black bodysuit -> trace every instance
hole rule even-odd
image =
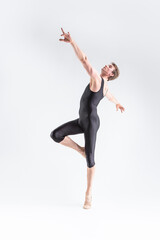
[[[103,94],[104,79],[101,76],[101,87],[99,91],[98,92],[94,92],[90,90],[90,83],[87,85],[82,96],[80,100],[79,116],[80,117],[76,119],[65,123],[61,125],[55,129],[51,132],[50,137],[55,141],[59,143],[63,140],[65,136],[77,134],[84,133],[85,143],[85,149],[87,166],[90,168],[94,166],[95,164],[94,156],[95,150],[96,138],[97,132],[100,126],[100,121],[99,117],[97,113],[97,107],[101,99],[104,97]]]

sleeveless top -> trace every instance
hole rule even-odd
[[[87,117],[91,117],[93,115],[98,117],[97,112],[97,107],[101,99],[103,99],[103,92],[104,80],[101,76],[102,81],[101,82],[101,86],[99,90],[100,91],[95,92],[91,91],[90,88],[90,83],[87,85],[81,97],[80,102],[79,115],[81,119],[86,119]]]

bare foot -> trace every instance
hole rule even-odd
[[[80,149],[80,154],[85,158],[86,158],[85,147],[80,147],[81,151]]]
[[[91,207],[92,197],[91,193],[90,195],[85,195],[85,201],[83,207],[85,209],[90,209]]]

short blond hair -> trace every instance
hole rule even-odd
[[[115,75],[114,76],[110,76],[108,79],[108,81],[116,79],[119,75],[120,73],[118,66],[113,62],[111,63],[114,67],[116,69],[111,72]]]

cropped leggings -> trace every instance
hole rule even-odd
[[[79,118],[76,119],[68,122],[67,122],[61,125],[55,129],[50,133],[50,137],[56,142],[59,143],[66,137],[64,136],[79,134],[84,133],[85,145],[85,149],[87,166],[90,168],[94,166],[95,164],[94,156],[95,152],[95,147],[96,141],[97,131],[99,127],[99,122],[94,121],[86,124],[84,125],[88,127],[84,127],[80,126],[79,122]]]

